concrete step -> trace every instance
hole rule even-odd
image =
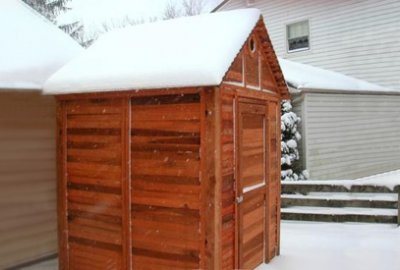
[[[348,192],[344,193],[344,192],[340,193],[330,192],[310,192],[305,195],[301,194],[282,194],[283,197],[298,198],[313,198],[317,199],[348,200],[370,200],[393,201],[397,201],[398,197],[397,193],[382,193],[384,194],[376,193],[352,193]]]
[[[296,181],[292,181],[288,182],[282,182],[282,193],[297,193],[306,194],[310,192],[351,192],[356,193],[356,192],[379,193],[400,193],[400,186],[396,186],[395,188],[391,189],[385,186],[361,185],[355,185],[349,186],[337,184],[332,184],[327,181],[326,180],[327,184],[321,183],[315,184],[311,183],[314,181],[309,181],[309,183],[305,183],[297,184]]]
[[[400,187],[397,180],[392,183],[363,182],[352,180],[306,181],[282,181],[281,210],[281,219],[286,220],[321,221],[328,222],[361,222],[384,223],[396,223],[400,225]]]
[[[294,206],[303,206],[326,207],[340,207],[338,208],[347,207],[376,208],[397,209],[397,195],[390,200],[386,196],[380,199],[379,196],[367,197],[343,196],[338,195],[333,197],[330,193],[326,198],[322,196],[288,194],[284,194],[280,197],[282,198],[281,204],[283,208]]]
[[[345,207],[346,208],[326,207],[308,207],[296,206],[281,209],[281,218],[284,220],[297,220],[312,221],[335,222],[355,222],[378,223],[397,223],[397,209],[387,209],[377,208],[373,209],[369,208]]]

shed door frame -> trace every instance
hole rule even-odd
[[[268,152],[268,129],[269,125],[268,110],[268,106],[266,101],[256,100],[245,98],[240,98],[236,101],[235,112],[235,192],[235,268],[242,268],[241,256],[242,258],[241,241],[243,236],[241,232],[241,222],[243,222],[243,217],[241,211],[241,202],[237,201],[244,198],[244,193],[254,195],[254,196],[261,195],[263,196],[264,210],[264,218],[263,231],[264,235],[263,240],[263,262],[267,262],[268,246],[268,205],[267,195],[268,183],[268,161],[269,157]],[[242,177],[240,169],[241,156],[240,158],[241,146],[242,116],[244,113],[260,115],[264,116],[263,121],[263,138],[264,160],[264,166],[263,170],[264,176],[263,183],[256,184],[244,191],[240,178]]]

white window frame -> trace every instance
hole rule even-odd
[[[300,19],[302,20],[298,20],[290,22],[285,24],[285,35],[286,53],[288,53],[289,54],[299,52],[310,51],[311,49],[311,33],[310,28],[311,30],[310,24],[310,20],[308,19]],[[289,34],[288,32],[289,26],[297,23],[301,23],[302,22],[307,22],[308,28],[308,47],[304,48],[300,48],[292,50],[289,49]]]

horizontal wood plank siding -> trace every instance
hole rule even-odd
[[[0,239],[0,269],[40,258],[57,252],[57,226],[56,203],[56,169],[55,130],[56,123],[55,116],[56,104],[53,97],[45,97],[37,93],[0,93]]]
[[[204,243],[200,227],[201,210],[200,155],[200,94],[187,94],[185,95],[174,95],[132,98],[131,146],[132,168],[132,191],[131,195],[132,207],[132,268],[137,269],[195,269],[200,268],[200,251]]]
[[[400,40],[400,21],[398,17],[400,10],[400,1],[393,0],[376,1],[372,0],[360,1],[355,0],[335,1],[324,0],[320,1],[308,0],[301,1],[281,0],[266,1],[262,0],[256,0],[253,6],[261,10],[276,52],[278,56],[303,63],[309,64],[343,73],[347,75],[362,79],[396,89],[400,89],[400,64],[400,52],[396,41]],[[311,50],[293,53],[287,53],[286,42],[286,24],[308,19],[310,23],[310,42]],[[246,0],[230,0],[221,10],[226,10],[246,7]]]
[[[400,132],[400,96],[340,94],[326,94],[306,93],[307,102],[306,113],[307,130],[306,145],[308,153],[307,164],[311,177],[317,179],[352,179],[397,169],[400,167],[400,146],[398,136]]]
[[[122,188],[124,188],[123,180],[123,148],[124,110],[124,99],[90,99],[86,100],[67,101],[63,104],[66,115],[66,151],[67,195],[66,209],[68,218],[66,226],[68,241],[68,264],[70,269],[124,269],[124,259],[122,254],[123,246],[123,209]]]

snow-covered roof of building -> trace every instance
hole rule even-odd
[[[1,38],[0,47],[0,89],[17,89],[21,90],[26,89],[33,89],[38,90],[42,88],[44,83],[52,74],[73,57],[83,50],[80,45],[50,22],[20,0],[0,0],[0,34]]]
[[[286,81],[288,85],[300,91],[310,90],[311,91],[339,91],[362,92],[380,92],[384,93],[393,92],[400,92],[382,86],[358,79],[336,72],[316,67],[309,65],[291,61],[289,60],[280,58],[279,62]]]
[[[90,92],[181,87],[219,85],[228,69],[260,18],[260,12],[256,9],[245,9],[234,11],[215,13],[139,25],[118,30],[104,35],[82,55],[76,58],[62,68],[47,81],[44,88],[45,93],[54,94],[79,93]]]

